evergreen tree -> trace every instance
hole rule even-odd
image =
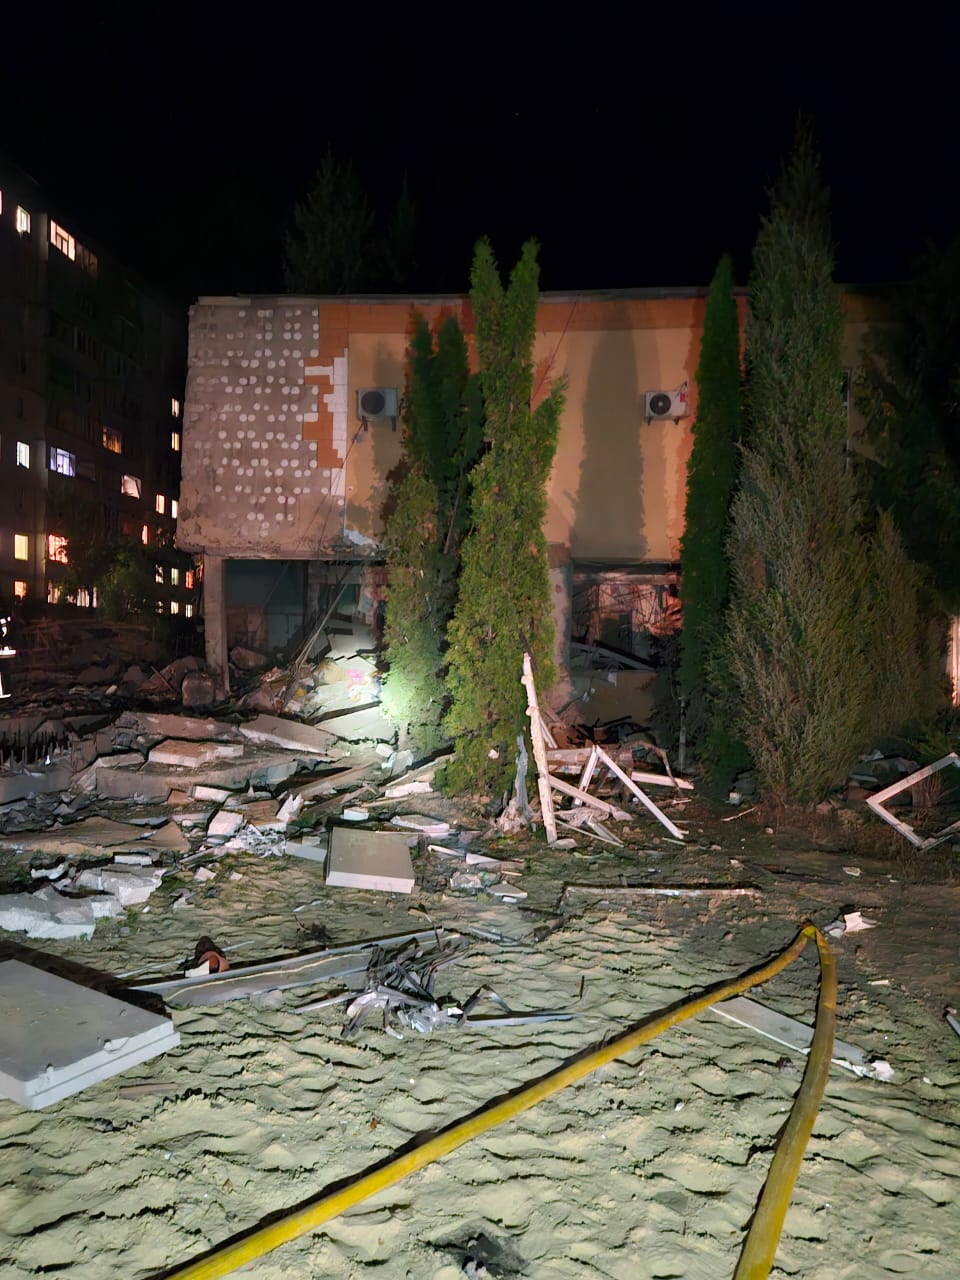
[[[388,674],[384,682],[383,703],[386,714],[400,726],[402,740],[424,755],[434,750],[444,741],[441,723],[446,704],[442,672],[445,635],[455,600],[461,540],[466,521],[465,491],[468,477],[482,443],[482,410],[477,376],[470,376],[466,342],[454,316],[446,319],[435,339],[423,316],[416,316],[410,349],[405,436],[406,466],[394,485],[385,530],[388,567],[388,594],[384,638]]]
[[[350,161],[340,161],[329,147],[308,191],[293,209],[293,228],[284,236],[284,272],[287,291],[295,293],[344,295],[380,289],[393,289],[408,286],[414,271],[417,209],[404,176],[400,193],[385,230],[381,230],[367,192]]]
[[[706,301],[703,336],[697,373],[697,408],[693,431],[693,446],[688,469],[685,523],[681,546],[683,625],[677,674],[678,693],[685,704],[686,738],[708,762],[713,760],[719,773],[729,773],[728,722],[722,710],[722,690],[710,685],[711,659],[720,641],[729,594],[729,572],[725,544],[729,529],[730,509],[738,468],[741,381],[739,324],[731,259],[724,255],[717,268]]]
[[[738,730],[748,748],[767,792],[775,799],[816,800],[842,779],[858,755],[913,714],[924,715],[935,696],[918,604],[919,575],[902,551],[893,526],[885,522],[877,538],[870,535],[865,508],[846,449],[847,424],[842,402],[841,313],[834,285],[827,196],[809,135],[801,131],[793,156],[772,194],[771,212],[762,225],[755,249],[746,340],[748,422],[740,489],[734,501],[729,548],[733,580],[723,659],[739,696]]]
[[[960,611],[960,363],[960,238],[942,253],[929,253],[919,264],[914,278],[896,293],[891,316],[871,330],[867,363],[856,400],[867,418],[869,441],[877,461],[871,469],[872,493],[878,505],[891,511],[911,557],[926,567],[943,608]]]
[[[523,652],[530,651],[538,684],[545,690],[554,682],[552,655],[553,631],[547,555],[543,527],[546,511],[546,486],[555,451],[564,388],[556,382],[547,397],[533,410],[533,349],[538,298],[537,245],[528,241],[505,290],[491,249],[485,241],[476,248],[471,279],[471,298],[476,324],[476,342],[489,450],[472,471],[471,526],[464,543],[459,594],[450,632],[448,687],[452,701],[445,725],[456,746],[456,757],[448,772],[448,786],[499,797],[511,779],[516,737],[526,729],[526,697],[520,682]]]

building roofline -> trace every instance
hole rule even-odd
[[[469,293],[426,293],[312,294],[308,295],[275,292],[258,294],[216,295],[198,295],[193,306],[250,306],[282,299],[285,305],[312,305],[318,303],[338,304],[428,306],[460,305],[469,299]],[[701,299],[707,297],[709,286],[665,286],[567,291],[542,291],[539,296],[541,303],[570,304],[577,302],[605,302]],[[901,281],[861,283],[842,282],[838,286],[842,293],[882,296],[896,289]],[[747,286],[735,286],[734,295],[745,297],[749,292]]]

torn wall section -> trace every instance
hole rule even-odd
[[[349,542],[344,530],[344,467],[348,451],[348,337],[346,327],[325,321],[321,330],[320,302],[297,299],[236,299],[205,299],[191,310],[188,378],[183,437],[183,472],[178,533],[180,547],[218,557],[324,558]],[[354,555],[367,551],[348,539]]]

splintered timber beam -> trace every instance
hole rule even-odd
[[[583,804],[591,807],[617,821],[629,821],[631,815],[620,808],[552,775],[548,775],[550,787],[562,794],[580,800]]]
[[[530,722],[530,730],[538,776],[538,788],[544,825],[548,844],[554,844],[558,838],[544,738],[535,685],[533,677],[531,657],[529,653],[524,653],[522,683],[526,690],[528,706],[527,711]]]

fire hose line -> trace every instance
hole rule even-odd
[[[836,1007],[836,977],[834,961],[824,936],[809,923],[781,953],[757,968],[657,1016],[483,1110],[332,1193],[320,1197],[178,1269],[162,1273],[165,1280],[216,1280],[317,1227],[524,1111],[711,1006],[769,980],[797,958],[811,938],[817,943],[821,976],[815,1030],[805,1072],[789,1118],[783,1130],[733,1280],[763,1280],[769,1274],[800,1163],[819,1108],[831,1065]]]

